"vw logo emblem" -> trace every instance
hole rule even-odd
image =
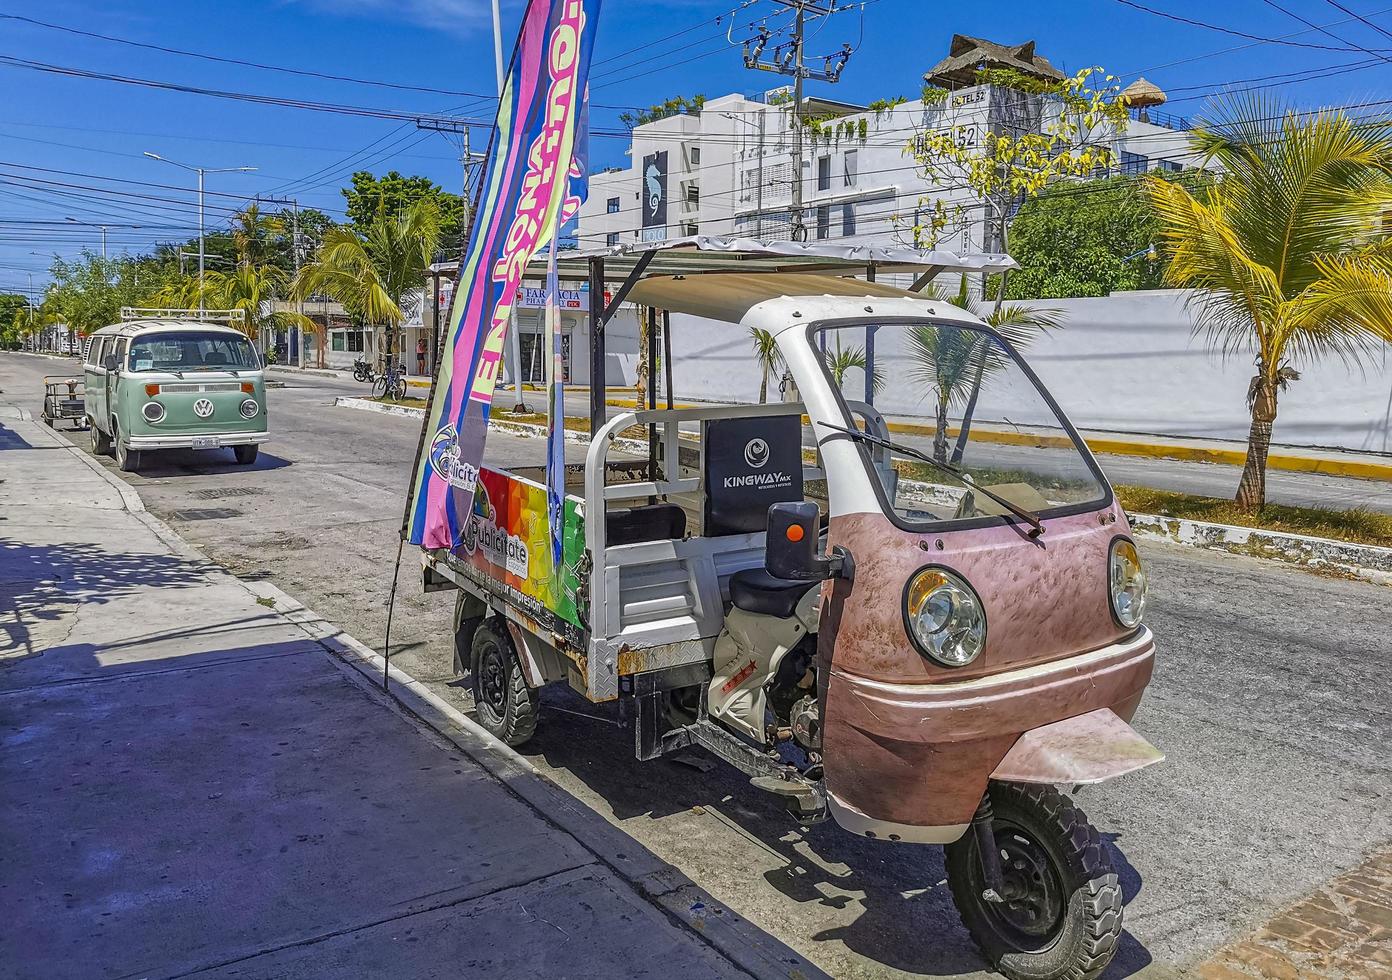
[[[751,468],[758,469],[763,467],[768,461],[770,456],[769,447],[765,440],[756,437],[748,442],[744,450],[744,459]]]
[[[194,413],[200,418],[206,419],[212,416],[214,412],[214,405],[209,399],[201,398],[194,403],[193,408]]]

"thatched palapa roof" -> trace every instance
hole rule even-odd
[[[924,74],[924,82],[946,88],[958,88],[977,84],[977,72],[984,68],[1001,68],[1010,69],[1038,78],[1055,81],[1062,80],[1065,76],[1046,59],[1035,52],[1034,40],[1014,45],[1004,45],[988,40],[957,34],[952,39],[948,57]]]

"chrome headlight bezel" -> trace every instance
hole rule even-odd
[[[260,404],[253,398],[246,398],[239,404],[239,411],[242,417],[246,419],[253,419],[260,413]],[[252,409],[248,413],[248,405]]]
[[[158,424],[163,421],[166,416],[166,410],[162,403],[155,401],[148,401],[142,406],[141,411],[142,416],[147,423],[152,424]],[[152,408],[155,413],[153,417],[151,415]]]
[[[917,651],[936,665],[951,668],[963,667],[975,662],[985,649],[988,626],[984,605],[978,593],[959,573],[940,565],[927,565],[914,572],[905,584],[901,604],[905,630]],[[940,625],[930,628],[934,620],[940,620]],[[936,615],[930,601],[935,602]]]
[[[1117,536],[1111,543],[1108,553],[1107,576],[1108,606],[1113,619],[1122,629],[1135,630],[1143,624],[1148,595],[1148,578],[1133,539],[1125,536]]]

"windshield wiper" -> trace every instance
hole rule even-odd
[[[980,485],[966,472],[948,464],[939,461],[911,447],[889,441],[860,430],[822,422],[818,422],[823,426],[846,434],[858,440],[882,447],[927,464],[954,477],[971,489],[985,496],[1031,526],[1028,536],[1032,539],[1041,536],[1045,531],[1038,515],[1015,504],[1006,498]]]

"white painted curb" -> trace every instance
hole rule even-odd
[[[1205,522],[1160,515],[1127,513],[1134,533],[1138,537],[1298,565],[1315,570],[1330,569],[1382,585],[1392,585],[1392,549],[1305,535]]]
[[[1298,565],[1315,570],[1333,570],[1381,585],[1392,585],[1392,549],[1304,535],[1225,525],[1163,516],[1127,513],[1136,537]],[[365,399],[339,396],[334,404],[344,407],[424,419],[425,411],[412,407],[387,405]],[[545,437],[547,431],[542,425],[490,420],[490,428],[525,437]],[[933,485],[902,479],[900,486],[907,490],[916,490],[930,500],[934,495]],[[620,447],[634,451],[646,451],[646,445],[636,440],[615,440]],[[566,431],[566,441],[589,444],[589,434]]]

